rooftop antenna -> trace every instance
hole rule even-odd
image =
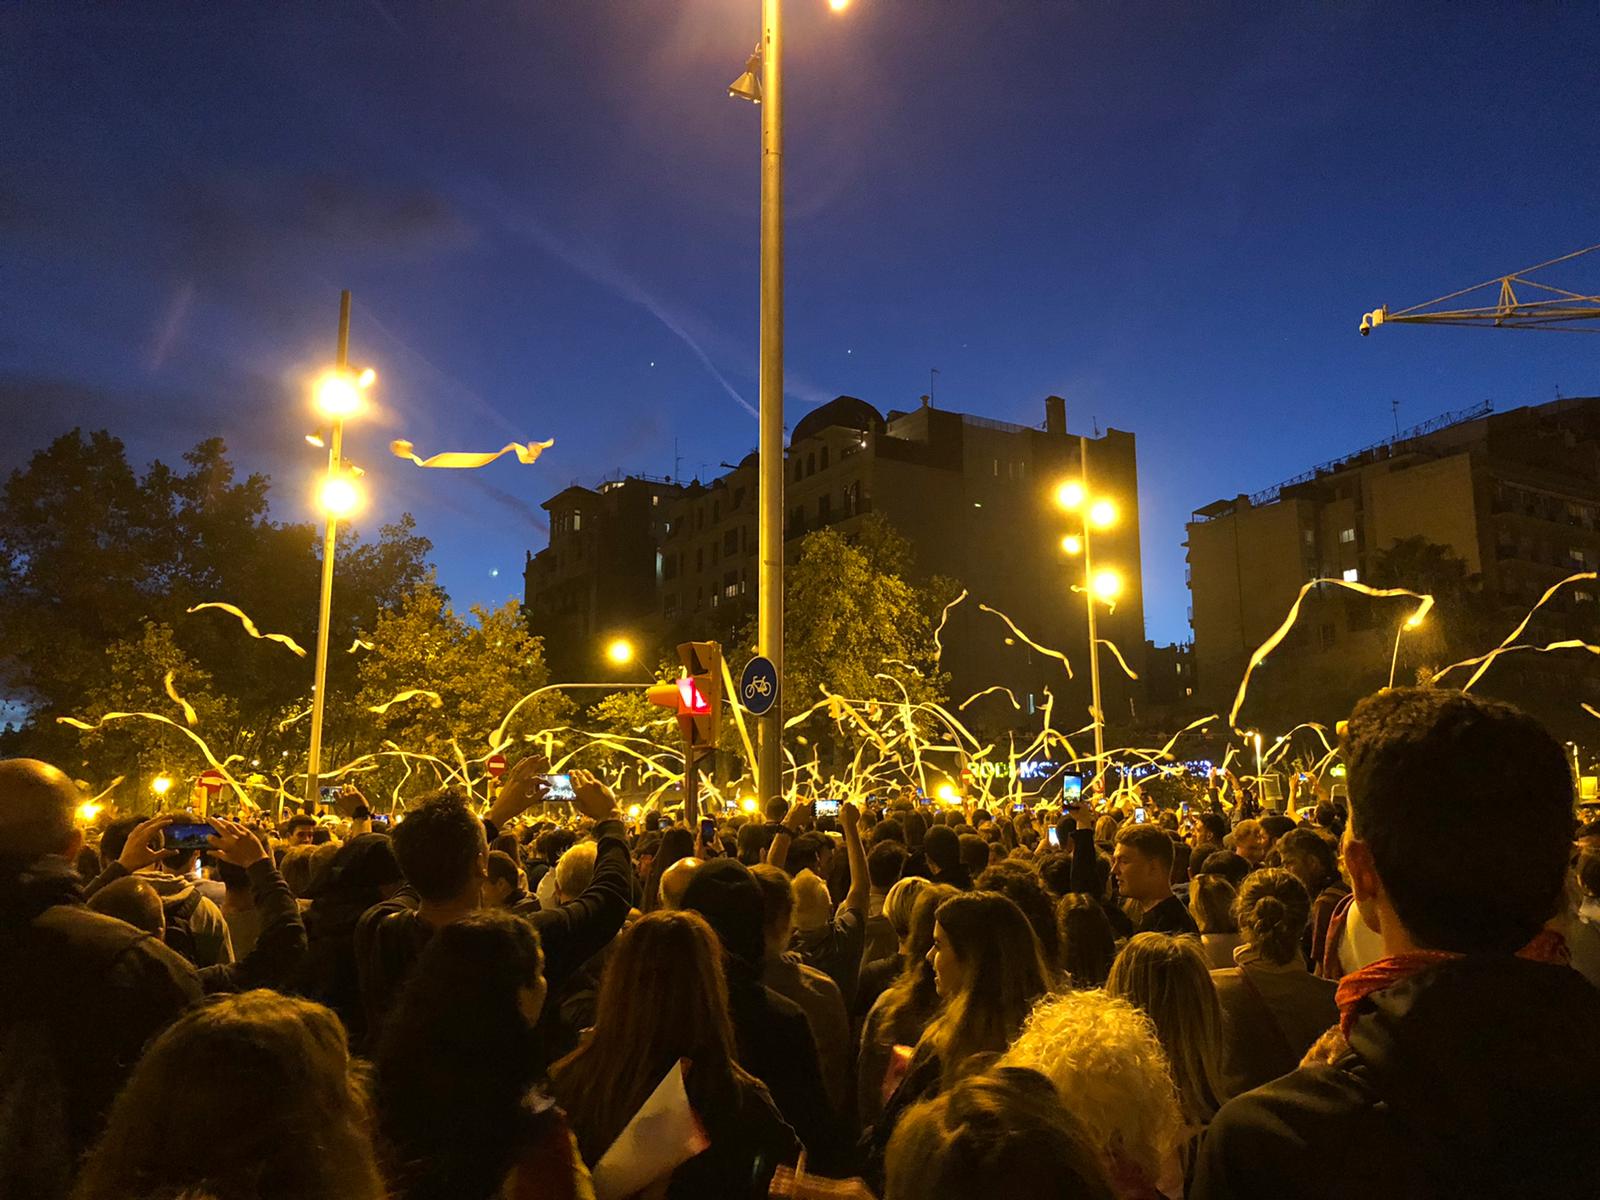
[[[1398,440],[1400,436],[1400,425],[1398,419],[1398,410],[1401,403],[1397,400],[1391,400],[1391,407],[1396,439]]]
[[[675,435],[674,440],[674,463],[673,480],[681,480],[681,464],[682,460],[679,451],[679,444],[678,439]]]
[[[935,390],[935,383],[940,372],[938,368],[930,368],[930,386],[928,399],[931,405]]]

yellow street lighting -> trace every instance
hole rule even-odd
[[[630,641],[624,638],[616,638],[607,645],[605,650],[606,656],[611,663],[620,666],[630,663],[634,657],[634,647]]]
[[[1114,524],[1117,518],[1117,512],[1115,506],[1110,500],[1101,499],[1094,502],[1089,510],[1089,522],[1097,528],[1107,528]]]
[[[151,781],[151,789],[156,796],[160,797],[164,797],[170,790],[173,784],[173,779],[164,775],[158,775]]]
[[[320,376],[315,385],[315,401],[319,412],[330,419],[342,420],[357,414],[363,406],[362,387],[358,379],[346,371],[331,370]]]
[[[955,804],[959,802],[959,794],[953,785],[949,783],[942,783],[936,789],[936,796],[942,803]]]
[[[1067,480],[1058,485],[1054,495],[1057,505],[1063,509],[1070,511],[1076,510],[1083,504],[1085,495],[1083,485],[1078,480]]]
[[[1405,628],[1414,630],[1422,624],[1424,620],[1424,615],[1420,612],[1407,619],[1405,623]]]
[[[841,12],[848,7],[850,0],[829,0],[829,6],[832,11],[837,12]]]
[[[1069,534],[1064,536],[1061,541],[1062,550],[1069,555],[1077,555],[1081,553],[1083,548],[1081,536]]]
[[[361,494],[358,485],[347,475],[338,474],[327,476],[322,483],[318,495],[319,504],[325,514],[336,519],[343,519],[351,515],[361,506]]]
[[[745,796],[740,801],[740,807],[746,814],[753,814],[757,812],[758,808],[758,803],[755,797],[751,796]]]
[[[627,810],[628,817],[632,819],[637,819],[641,813],[641,806],[637,804],[632,804]]]
[[[1123,583],[1120,573],[1111,569],[1105,569],[1095,573],[1092,580],[1092,590],[1095,597],[1107,603],[1115,600],[1122,593]]]
[[[92,801],[85,801],[76,807],[76,817],[78,821],[84,824],[92,823],[102,810],[102,806]]]

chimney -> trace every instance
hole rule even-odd
[[[1045,401],[1046,418],[1045,429],[1048,434],[1063,435],[1067,433],[1065,399],[1056,395],[1049,395]]]

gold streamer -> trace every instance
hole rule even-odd
[[[278,732],[283,732],[299,721],[312,714],[313,708],[309,707],[293,715],[278,723],[277,728]]]
[[[290,636],[277,633],[264,634],[259,631],[249,616],[236,606],[228,603],[218,602],[204,602],[185,610],[190,614],[206,609],[215,609],[231,614],[239,619],[248,635],[255,639],[277,641],[284,645],[299,657],[306,657],[306,651]]]
[[[359,649],[369,651],[374,650],[374,644],[358,637],[354,640],[346,653],[354,653]]]
[[[757,756],[748,733],[743,714],[743,706],[725,657],[718,655],[726,695],[733,710],[736,724],[749,761],[753,765],[757,765]],[[757,788],[759,793],[759,776],[757,776]]]
[[[1448,670],[1478,664],[1478,669],[1461,690],[1466,692],[1500,656],[1517,651],[1529,651],[1537,653],[1546,653],[1568,649],[1582,649],[1600,656],[1600,646],[1586,643],[1579,639],[1568,639],[1540,646],[1531,644],[1501,645],[1484,655],[1453,664],[1443,669],[1434,677],[1435,681]]]
[[[228,764],[239,760],[243,756],[233,755],[224,760],[218,760],[207,743],[190,729],[162,714],[144,711],[122,712],[107,712],[94,725],[77,718],[68,716],[57,717],[56,722],[91,733],[112,722],[135,718],[148,719],[170,726],[194,742],[209,765],[220,773],[242,803],[251,803],[240,785],[226,768]]]
[[[956,707],[958,711],[964,711],[969,706],[984,696],[996,692],[1002,692],[1007,696],[1015,711],[1021,711],[1021,706],[1012,690],[1003,685],[993,685],[970,696]]]
[[[421,468],[473,469],[485,466],[507,454],[514,454],[523,465],[533,465],[544,451],[554,445],[553,439],[541,442],[515,443],[508,444],[498,451],[489,453],[465,452],[440,452],[425,459],[415,455],[413,442],[398,439],[390,444],[391,453],[396,457],[410,460]]]
[[[1252,653],[1228,717],[1229,726],[1242,735],[1237,723],[1238,714],[1242,708],[1250,679],[1254,671],[1287,635],[1297,619],[1303,601],[1313,588],[1326,584],[1345,588],[1376,598],[1405,596],[1421,601],[1410,619],[1414,622],[1420,621],[1433,606],[1434,597],[1401,588],[1377,589],[1357,582],[1340,579],[1314,579],[1303,585],[1283,622],[1275,632]]]
[[[437,693],[423,689],[411,689],[400,692],[389,700],[381,704],[369,707],[368,711],[381,715],[386,714],[390,708],[396,705],[416,698],[423,697],[429,699],[431,707],[436,709],[442,707],[442,699]]]
[[[942,636],[950,611],[968,598],[968,591],[964,589],[942,609],[940,619],[937,626],[933,632],[933,640],[936,648],[935,661],[935,670],[940,666],[943,651]]]
[[[1070,679],[1074,674],[1067,656],[1062,652],[1048,648],[1034,641],[1017,626],[1008,615],[985,604],[979,603],[980,611],[990,613],[1000,618],[1009,627],[1016,638],[1040,653],[1061,661]]]
[[[1514,629],[1497,647],[1486,655],[1442,668],[1434,677],[1435,682],[1452,669],[1468,665],[1479,664],[1479,668],[1463,687],[1462,691],[1468,691],[1489,667],[1500,652],[1509,649],[1526,628],[1538,610],[1550,600],[1558,590],[1567,584],[1580,581],[1600,579],[1600,572],[1582,572],[1567,577],[1550,586]]]
[[[1130,680],[1138,681],[1139,677],[1129,666],[1117,646],[1110,639],[1097,638],[1099,644],[1111,650],[1117,661]]]
[[[177,692],[174,682],[176,670],[169,670],[164,677],[163,684],[166,693],[182,710],[186,723],[191,727],[197,724],[197,714],[191,705]]]

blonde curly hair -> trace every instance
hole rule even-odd
[[[1183,1139],[1183,1122],[1171,1071],[1151,1021],[1133,1005],[1099,990],[1071,991],[1042,1001],[1033,1010],[1001,1063],[1036,1070],[1051,1080],[1065,1105],[1081,1123],[1108,1164],[1115,1160],[1139,1170],[1151,1182],[1161,1179]]]

